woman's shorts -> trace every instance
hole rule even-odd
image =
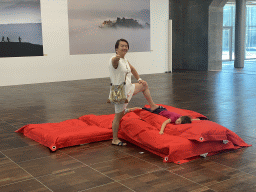
[[[128,103],[124,103],[126,104],[117,104],[113,105],[115,106],[115,113],[119,113],[125,110],[128,104]],[[127,94],[127,97],[129,103],[131,99],[133,95],[135,88],[135,84],[132,84],[131,88],[130,89]]]

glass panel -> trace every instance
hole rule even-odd
[[[256,58],[256,6],[254,5],[248,5],[247,6],[246,24],[246,42],[245,55],[245,59],[249,59]]]
[[[231,26],[231,17],[232,7],[228,5],[226,6],[224,6],[223,9],[223,26]]]
[[[235,34],[234,36],[235,30],[235,4],[230,2],[224,6],[223,9],[223,45],[222,60],[233,60],[234,58],[234,50],[235,44],[234,46]]]
[[[248,28],[246,38],[246,59],[256,58],[256,27],[246,27]]]
[[[231,51],[232,57],[230,60],[235,60],[235,26],[232,26],[232,47]]]
[[[222,47],[222,60],[230,60],[230,34],[231,36],[230,31],[232,30],[228,29],[223,29]]]

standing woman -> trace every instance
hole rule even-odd
[[[109,68],[111,83],[114,85],[118,85],[122,83],[125,79],[125,75],[126,77],[126,83],[125,90],[128,101],[130,101],[133,95],[135,95],[140,92],[144,92],[143,93],[150,106],[150,109],[153,110],[157,109],[159,106],[154,103],[151,97],[147,82],[141,79],[135,68],[131,65],[125,57],[125,56],[129,49],[129,44],[127,40],[123,39],[118,39],[115,45],[116,55],[110,58]],[[124,115],[128,103],[124,103],[126,104],[115,104],[115,117],[112,124],[113,136],[112,144],[122,146],[127,144],[125,143],[124,143],[118,139],[118,132],[120,121]],[[138,83],[131,84],[131,73],[138,81]]]

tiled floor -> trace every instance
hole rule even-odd
[[[94,192],[99,191],[119,192],[138,191],[162,191],[191,191],[196,192],[225,191],[256,191],[256,116],[256,77],[256,60],[245,61],[245,69],[235,69],[231,62],[224,62],[222,72],[178,72],[161,74],[145,75],[140,76],[148,82],[154,102],[196,111],[205,115],[211,120],[220,124],[234,131],[247,142],[254,146],[192,161],[188,163],[177,165],[173,163],[163,163],[161,158],[129,143],[127,147],[117,147],[111,145],[111,141],[107,141],[66,148],[52,152],[47,148],[19,134],[13,132],[25,124],[37,123],[58,122],[91,113],[99,115],[114,113],[113,106],[107,103],[109,78],[62,82],[0,87],[0,111],[1,115],[0,124],[0,191],[59,191],[63,192],[84,191]],[[131,100],[130,107],[143,105],[147,103],[142,94],[138,94]]]

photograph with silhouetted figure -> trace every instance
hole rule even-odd
[[[42,28],[41,23],[41,19],[40,0],[30,0],[28,4],[26,1],[20,0],[10,0],[7,2],[0,1],[0,6],[1,13],[0,18],[0,38],[2,37],[0,44],[0,57],[12,57],[35,56],[43,56]]]

